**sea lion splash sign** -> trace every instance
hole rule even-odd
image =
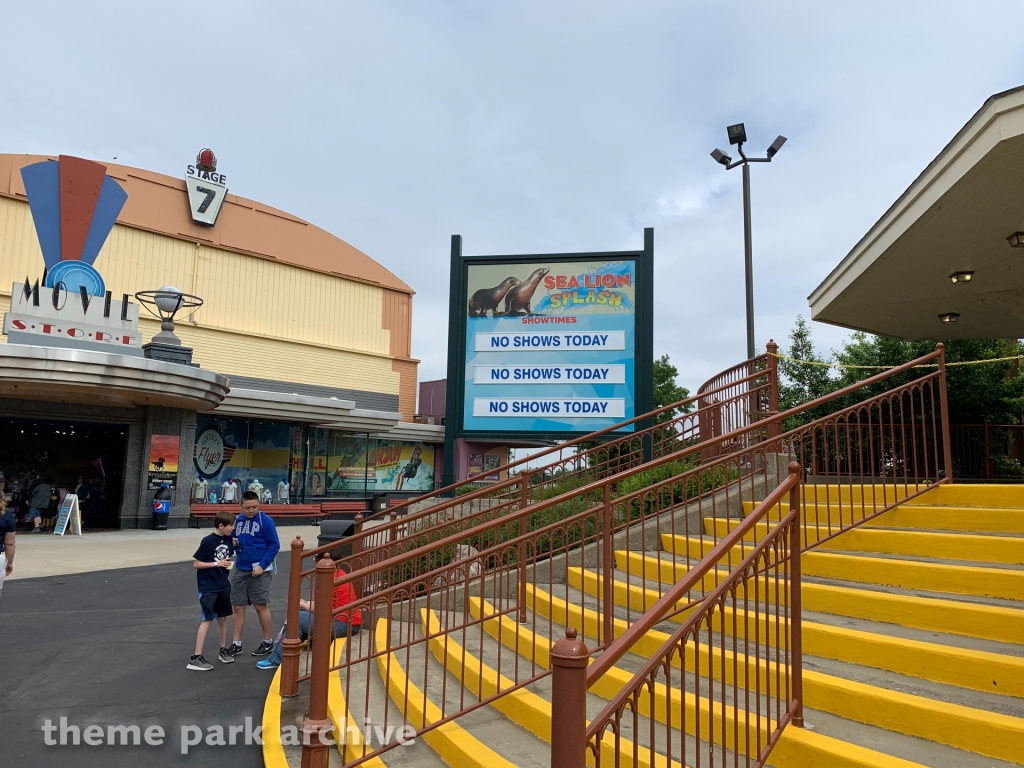
[[[625,434],[647,425],[633,418],[652,410],[653,394],[653,230],[645,229],[642,250],[581,253],[463,256],[461,236],[452,237],[446,400],[444,469],[440,480],[445,486],[456,481],[456,440],[529,445],[568,439],[607,429],[608,436]]]

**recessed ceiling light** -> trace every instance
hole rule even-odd
[[[972,281],[974,271],[965,271],[955,271],[949,275],[950,280],[955,284],[968,283]]]
[[[961,313],[951,312],[949,313],[943,313],[938,315],[940,322],[945,323],[953,323],[957,322]]]

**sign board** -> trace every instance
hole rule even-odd
[[[219,181],[226,178],[219,174],[196,170],[193,166],[188,166],[188,173],[185,178],[192,219],[197,223],[207,226],[214,226],[226,197],[227,186]]]
[[[653,230],[646,230],[643,251],[600,253],[462,257],[460,238],[453,238],[449,365],[449,395],[446,424],[454,437],[473,439],[569,439],[619,424],[652,409],[652,292]],[[621,431],[633,431],[634,425],[628,423]]]
[[[138,329],[139,307],[124,294],[120,300],[113,299],[109,290],[104,297],[91,296],[86,291],[70,292],[60,282],[54,288],[29,284],[13,283],[11,294],[11,309],[3,315],[3,332],[12,343],[91,349],[125,355],[143,356],[142,339]]]
[[[176,485],[178,472],[178,462],[180,443],[180,435],[162,435],[152,434],[151,439],[148,470],[148,486],[150,490],[159,489],[165,482],[169,489],[174,489]]]
[[[64,498],[60,507],[54,529],[56,535],[64,535],[66,531],[76,535],[81,535],[82,531],[81,514],[77,495],[73,494],[67,494]]]

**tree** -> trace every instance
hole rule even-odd
[[[678,369],[670,363],[669,355],[665,354],[653,362],[653,406],[655,410],[689,398],[689,390],[677,384]],[[684,406],[668,411],[654,418],[656,423],[666,422],[684,413],[688,413],[692,408],[692,403]]]
[[[984,339],[944,341],[947,366],[947,393],[950,424],[977,424],[987,419],[996,423],[1020,423],[1024,411],[1024,380],[1017,360],[971,365],[955,365],[961,362],[1003,358],[1021,354],[1024,348],[1018,340]],[[906,340],[855,332],[831,356],[830,360],[843,366],[871,366],[867,367],[841,367],[834,375],[829,368],[780,359],[780,409],[788,410],[841,388],[863,381],[891,367],[902,365],[935,350],[936,340]],[[906,371],[787,421],[788,428],[835,411],[918,378],[935,369],[923,368]],[[790,337],[792,346],[786,356],[799,360],[826,362],[814,350],[809,325],[799,315]]]

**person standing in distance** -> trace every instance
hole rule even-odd
[[[0,496],[0,546],[0,583],[0,595],[1,597],[4,578],[12,573],[16,546],[16,521],[14,513],[7,510],[6,502]]]
[[[233,643],[230,649],[233,656],[242,654],[242,634],[248,605],[254,606],[264,639],[251,655],[256,656],[266,656],[273,651],[271,614],[269,608],[273,575],[270,569],[280,549],[280,544],[274,521],[260,510],[260,500],[257,494],[247,490],[241,497],[242,513],[236,517],[233,531],[236,550],[236,561],[231,573],[231,600],[233,608]]]

